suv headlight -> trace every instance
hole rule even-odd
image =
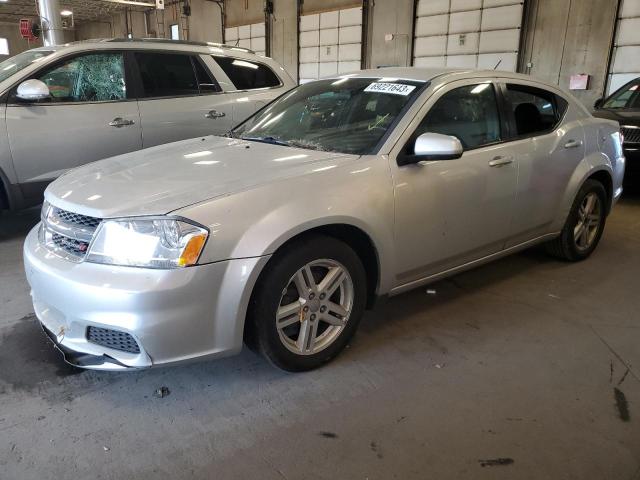
[[[196,264],[202,251],[209,233],[205,228],[188,223],[182,220],[157,218],[136,219],[105,220],[100,224],[84,261],[106,264],[166,269],[184,267]]]

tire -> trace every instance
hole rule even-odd
[[[607,195],[604,187],[599,181],[588,179],[582,186],[575,198],[567,219],[560,235],[555,239],[546,244],[547,251],[552,255],[563,260],[575,262],[588,258],[597,246],[603,233],[606,221],[607,201]],[[595,202],[592,207],[587,206],[589,201]]]
[[[281,369],[294,372],[315,369],[330,361],[344,349],[356,331],[365,308],[367,293],[365,270],[359,257],[348,245],[334,238],[317,235],[291,244],[275,254],[261,275],[252,296],[248,310],[245,339],[248,346]],[[309,271],[314,281],[309,283]]]

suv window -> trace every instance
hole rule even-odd
[[[564,99],[548,91],[538,88],[524,85],[512,84],[506,84],[505,97],[508,106],[513,112],[516,130],[515,136],[526,136],[547,133],[553,130],[561,120],[569,104]]]
[[[159,53],[136,52],[135,56],[139,70],[143,88],[142,97],[171,97],[189,95],[198,95],[200,91],[194,68],[192,62],[191,55],[181,54]]]
[[[497,142],[501,139],[500,117],[498,111],[494,86],[490,83],[482,83],[457,88],[445,93],[431,108],[415,131],[409,144],[413,146],[415,139],[421,134],[430,132],[454,136],[458,138],[466,150]]]
[[[603,103],[602,108],[612,109],[633,108],[640,108],[640,81],[634,80],[621,88],[613,94]]]
[[[219,85],[208,70],[202,63],[202,62],[199,58],[193,57],[193,64],[195,69],[197,80],[199,85],[200,93],[215,92],[222,91]]]
[[[227,57],[213,56],[216,61],[238,90],[246,90],[279,86],[281,84],[280,80],[274,72],[264,64],[231,57]]]
[[[49,88],[52,102],[80,102],[113,101],[126,99],[126,88],[124,68],[124,58],[122,52],[114,53],[103,53],[87,54],[73,58],[39,76],[38,79],[44,82]]]

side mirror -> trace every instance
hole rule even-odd
[[[31,79],[23,82],[17,88],[16,96],[20,99],[28,101],[35,101],[50,98],[50,91],[47,85],[42,81],[35,79]]]
[[[435,133],[424,133],[415,140],[413,155],[404,155],[398,158],[398,164],[403,165],[417,163],[421,161],[446,160],[458,159],[462,156],[464,149],[459,139],[453,136],[446,135]]]
[[[603,98],[600,98],[596,100],[594,104],[594,109],[598,109],[601,108],[602,105],[604,100]]]

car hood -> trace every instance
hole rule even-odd
[[[95,162],[71,171],[50,184],[45,193],[45,198],[51,203],[63,209],[86,215],[103,218],[144,215],[161,215],[212,198],[229,194],[278,180],[301,175],[317,169],[319,163],[330,163],[358,158],[354,155],[317,151],[236,139],[210,136],[163,145]]]
[[[640,126],[640,111],[634,111],[617,109],[613,110],[609,109],[598,109],[593,112],[593,115],[596,117],[608,119],[618,121],[622,125],[629,125]]]

